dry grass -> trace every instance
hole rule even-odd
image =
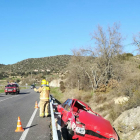
[[[93,102],[92,98],[93,100],[93,94],[90,92],[85,92],[81,90],[75,89],[70,89],[72,90],[67,90],[63,93],[60,94],[64,96],[60,96],[56,98],[59,100],[61,100],[62,104],[65,100],[70,99],[77,99],[82,101],[86,103],[90,106],[89,100],[90,102],[92,100]]]
[[[95,102],[98,103],[102,103],[106,101],[107,99],[106,95],[104,94],[96,93],[94,97],[95,97]]]
[[[130,109],[135,108],[138,106],[140,106],[140,89],[138,93],[138,91],[133,93],[128,102],[121,104],[115,105],[117,104],[111,104],[111,109],[109,113],[110,115],[110,121],[112,121],[113,122],[116,118],[117,120],[117,116],[118,118],[120,114],[125,111]]]
[[[83,95],[82,99],[83,101],[88,103],[91,99],[93,95],[90,93],[85,93],[87,94]]]
[[[64,101],[69,98],[75,99],[73,98],[75,98],[79,100],[81,100],[87,102],[91,99],[92,95],[90,92],[85,92],[81,90],[75,89],[70,89],[72,90],[67,90],[62,94],[64,94],[63,99]]]

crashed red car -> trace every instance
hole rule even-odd
[[[65,128],[67,129],[67,137],[66,134],[65,130],[64,132],[64,139],[68,139],[85,140],[119,140],[119,136],[118,136],[116,131],[115,130],[111,125],[109,121],[105,119],[100,115],[97,113],[93,112],[89,106],[83,102],[79,100],[75,99],[67,99],[64,103],[57,106],[57,111],[61,113],[61,125],[62,129]]]

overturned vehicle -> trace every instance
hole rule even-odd
[[[120,140],[118,135],[114,128],[111,126],[110,122],[97,113],[93,112],[89,106],[83,102],[79,100],[75,99],[67,99],[64,103],[57,106],[57,111],[61,113],[61,123],[62,133],[63,139],[68,140],[74,139],[77,140]]]

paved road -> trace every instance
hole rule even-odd
[[[34,92],[33,89],[23,89],[25,90],[21,90],[21,93],[17,95],[6,95],[3,93],[0,94],[0,140],[50,140],[50,130],[49,126],[51,121],[51,118],[40,118],[39,115],[39,109],[34,109],[36,100],[38,103],[39,101],[39,93]],[[18,116],[19,116],[21,120],[22,126],[25,130],[24,132],[15,132],[16,127],[17,129],[17,124]]]

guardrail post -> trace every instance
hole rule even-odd
[[[51,98],[51,95],[50,97],[50,104],[51,116],[52,130],[53,136],[53,140],[58,140],[58,136],[55,123],[54,113],[52,103],[53,102]]]

